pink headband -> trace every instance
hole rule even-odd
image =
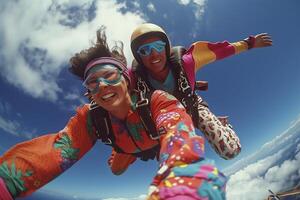
[[[125,72],[125,76],[126,75],[128,74],[127,69],[127,68],[123,63],[116,59],[112,57],[100,57],[102,58],[97,58],[88,63],[85,70],[84,75],[84,80],[86,77],[87,73],[90,69],[96,65],[103,64],[112,64],[114,65],[124,72]]]

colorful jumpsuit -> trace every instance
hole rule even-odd
[[[193,43],[187,51],[182,57],[184,71],[186,72],[188,80],[193,90],[194,90],[195,82],[196,72],[200,69],[205,65],[213,62],[233,55],[238,54],[248,49],[248,45],[245,41],[241,41],[233,43],[230,43],[226,41],[222,42],[214,43],[203,41],[200,41]],[[200,103],[198,105],[199,119],[198,124],[194,124],[196,128],[202,131],[212,147],[222,158],[227,159],[231,159],[238,155],[241,149],[240,141],[238,137],[230,125],[222,123],[210,110],[209,108]],[[167,81],[161,85],[156,81],[149,76],[148,75],[150,83],[157,83],[151,85],[156,89],[170,88],[170,82]],[[198,96],[198,101],[202,102],[201,96]],[[169,93],[174,95],[175,91]]]
[[[150,139],[143,128],[139,117],[133,105],[125,121],[111,117],[113,129],[116,138],[116,142],[118,146],[128,153],[137,152],[151,148],[159,143],[161,147],[159,154],[159,169],[153,181],[151,188],[155,188],[148,199],[167,199],[180,197],[181,195],[189,196],[195,199],[224,199],[226,194],[224,194],[226,179],[216,168],[212,163],[204,158],[204,141],[202,137],[196,135],[191,119],[181,104],[172,96],[162,91],[155,91],[152,96],[151,101],[151,113],[156,124],[157,129],[164,130],[165,134],[156,141]],[[35,191],[62,173],[71,166],[93,147],[96,141],[89,111],[89,105],[85,105],[78,109],[76,115],[71,118],[64,129],[57,133],[45,135],[16,145],[6,152],[0,159],[0,180],[2,179],[10,193],[14,198],[28,195]]]

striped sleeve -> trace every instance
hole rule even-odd
[[[233,55],[238,54],[248,49],[247,43],[243,41],[236,42],[234,43],[230,43],[226,41],[214,43],[203,41],[200,41],[193,43],[185,55],[185,57],[189,57],[193,58],[195,71],[197,71],[203,67],[205,65],[210,63]]]

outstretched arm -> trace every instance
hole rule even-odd
[[[261,33],[254,36],[250,36],[247,38],[238,42],[230,43],[228,41],[218,42],[214,43],[206,41],[200,41],[193,43],[186,53],[183,57],[184,62],[187,68],[193,68],[196,72],[200,69],[205,65],[215,61],[223,59],[240,53],[252,48],[258,48],[267,47],[272,45],[272,40],[270,35],[266,33]]]
[[[164,199],[221,199],[225,199],[225,186],[226,178],[217,169],[211,161],[205,159],[204,152],[204,139],[201,137],[196,135],[192,120],[178,100],[174,97],[162,91],[158,96],[156,90],[151,97],[156,96],[157,98],[154,104],[151,100],[151,112],[156,122],[157,128],[161,132],[165,132],[165,134],[160,138],[161,148],[159,157],[160,167],[149,189],[149,199],[153,200]]]
[[[73,117],[70,120],[65,128],[57,133],[45,135],[33,139],[16,145],[6,152],[0,158],[0,175],[12,197],[14,198],[23,196],[27,196],[49,182],[62,173],[82,157],[86,152],[92,148],[96,140],[91,131],[88,130],[87,106],[78,110],[78,113]]]

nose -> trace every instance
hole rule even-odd
[[[101,87],[102,86],[103,87],[108,85],[108,84],[104,82],[106,81],[101,80],[98,82],[98,86]]]
[[[159,53],[156,49],[152,48],[151,51],[150,55],[158,55]]]
[[[101,80],[98,82],[98,92],[107,87],[108,85],[108,84]]]

